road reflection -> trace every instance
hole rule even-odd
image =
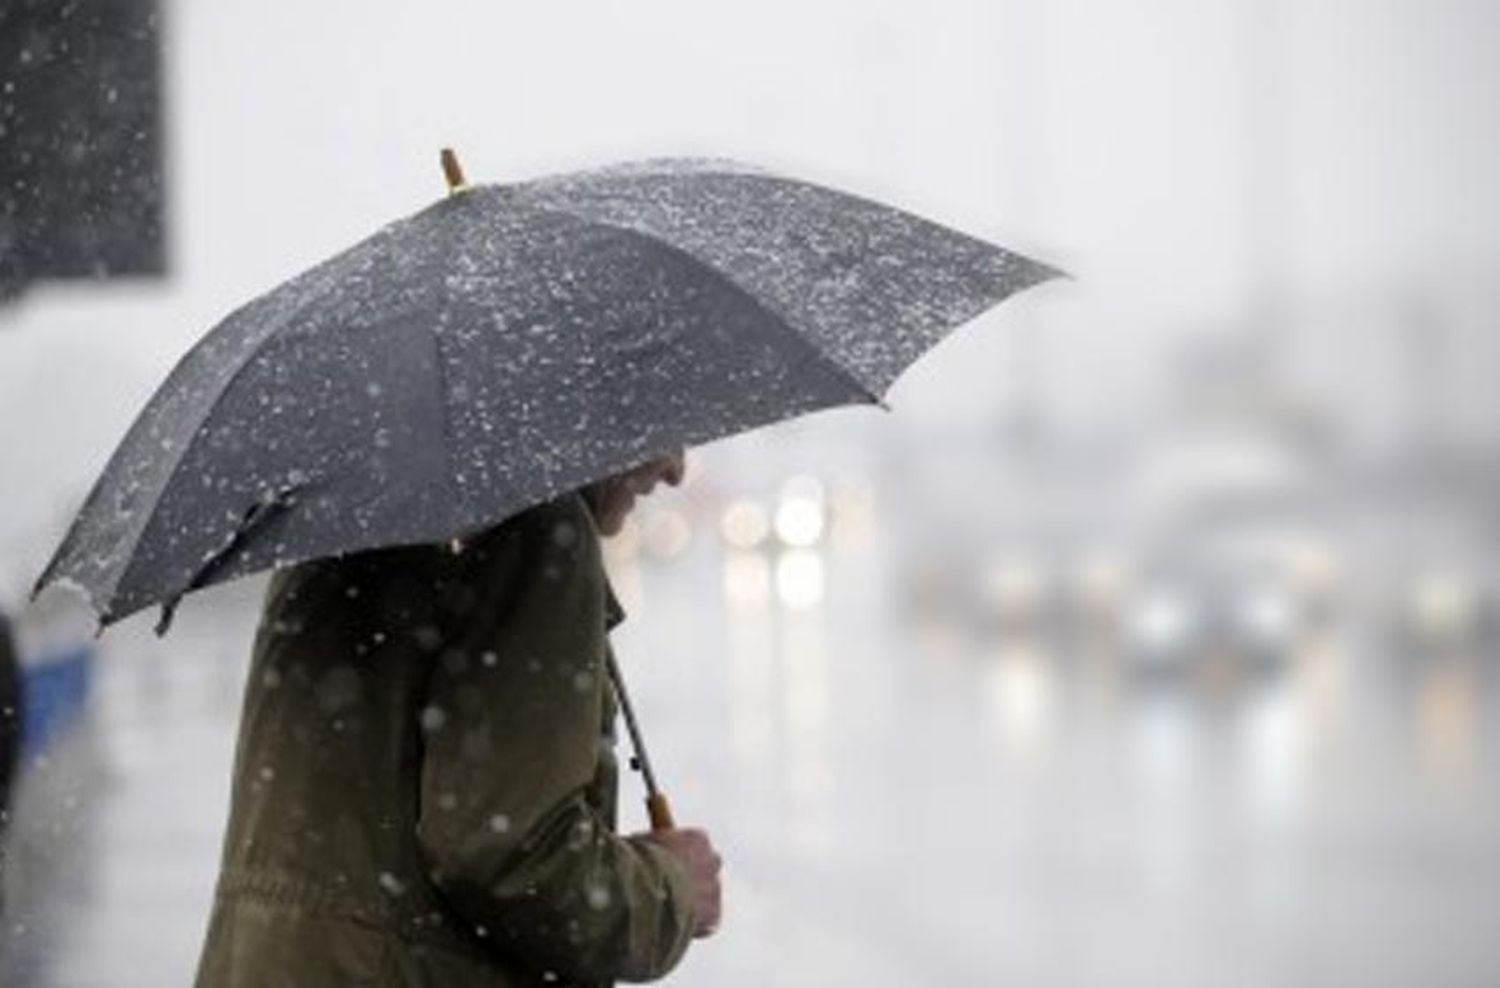
[[[1497,657],[1478,606],[1369,566],[1356,582],[1361,547],[1294,540],[1286,585],[1269,578],[1259,555],[1173,556],[1152,571],[1123,549],[1032,545],[1020,553],[976,536],[970,554],[909,554],[865,486],[799,480],[759,494],[691,492],[644,515],[608,548],[612,582],[631,618],[615,635],[660,771],[677,804],[714,832],[730,865],[734,920],[683,976],[683,983],[756,984],[770,942],[810,984],[840,983],[840,972],[858,968],[865,984],[905,984],[939,971],[947,983],[1105,984],[1124,971],[1135,984],[1202,985],[1233,969],[1259,985],[1483,983],[1500,965],[1488,918],[1500,910],[1500,774],[1496,774]],[[35,985],[184,983],[192,966],[215,867],[242,657],[256,598],[252,592],[205,596],[164,643],[128,629],[115,639],[91,718],[97,744],[59,771],[83,779],[90,762],[116,780],[109,790],[75,787],[40,817],[86,821],[87,840],[57,828],[38,860],[70,859],[93,880],[62,885],[58,906],[35,907]],[[125,956],[144,973],[116,981],[119,965],[86,959]],[[1371,943],[1400,943],[1380,965],[1367,963]],[[161,807],[172,807],[171,846],[159,839]],[[1180,614],[1141,621],[1167,600]]]

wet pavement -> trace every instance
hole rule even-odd
[[[736,549],[659,528],[638,553],[615,551],[614,581],[631,617],[615,637],[662,778],[682,822],[708,827],[726,858],[728,916],[719,936],[696,946],[668,984],[757,985],[1488,985],[1500,980],[1500,797],[1497,656],[1477,647],[1401,659],[1368,614],[1353,610],[1301,642],[1271,671],[1207,663],[1186,676],[1142,676],[1117,649],[1071,641],[1064,649],[1039,630],[982,630],[906,595],[897,553],[875,540],[803,549]],[[90,717],[31,777],[18,838],[21,886],[7,939],[16,985],[80,988],[188,984],[207,913],[225,808],[238,696],[258,588],[253,580],[189,600],[163,643],[140,617],[105,638]],[[644,826],[644,813],[626,788],[627,825]]]

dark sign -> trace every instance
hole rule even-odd
[[[157,0],[0,0],[0,298],[17,294],[29,282],[42,279],[97,278],[161,274],[165,271],[161,107],[160,31]]]

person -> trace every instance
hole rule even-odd
[[[592,985],[657,979],[677,965],[691,941],[714,932],[720,917],[719,858],[706,833],[689,828],[620,836],[615,828],[617,766],[611,749],[616,707],[605,668],[608,630],[623,618],[603,571],[600,538],[619,532],[638,497],[684,476],[680,450],[526,511],[458,545],[390,548],[304,564],[273,576],[256,641],[246,692],[220,876],[197,976],[199,988],[371,985],[479,986]]]

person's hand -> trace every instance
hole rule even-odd
[[[722,861],[703,829],[681,828],[656,831],[640,835],[665,850],[684,867],[690,877],[693,893],[693,910],[697,921],[694,936],[705,937],[715,932],[720,923],[722,908],[722,894],[720,880]]]

